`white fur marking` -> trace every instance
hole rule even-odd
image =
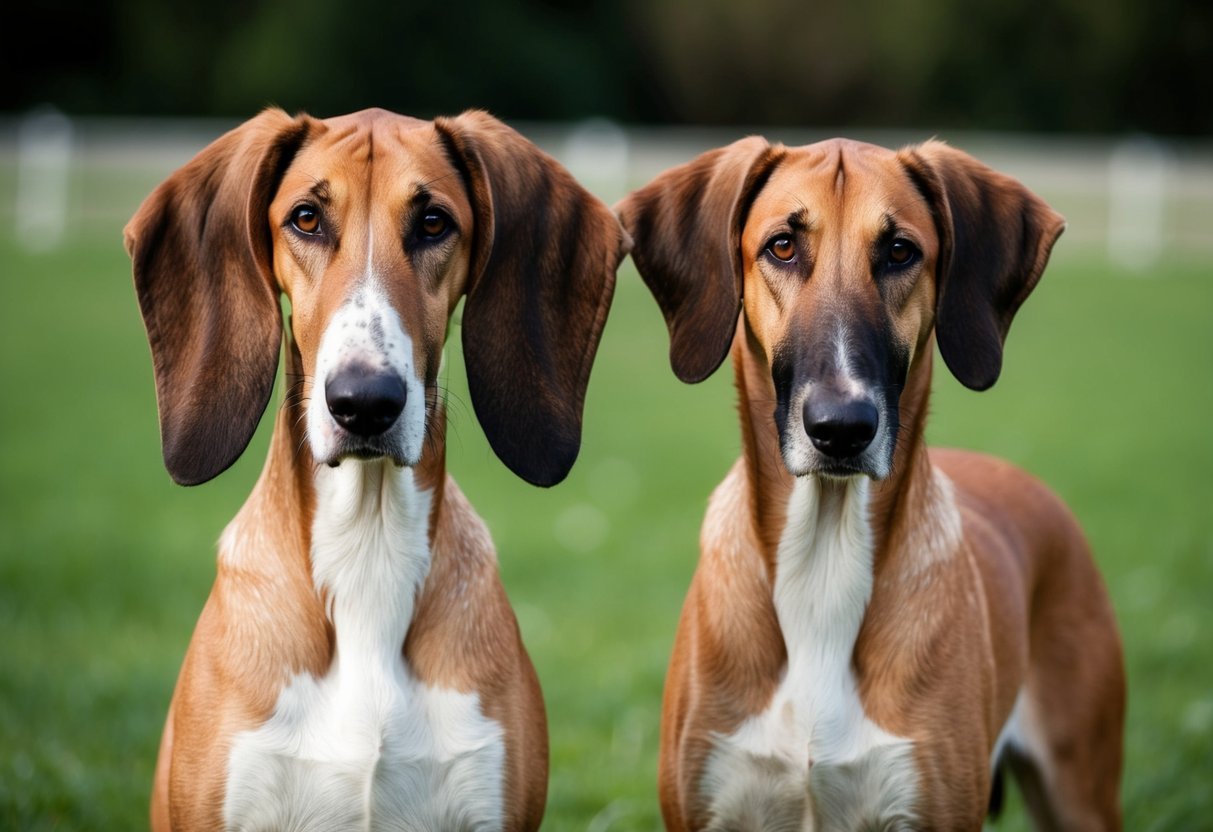
[[[808,383],[793,394],[789,407],[787,422],[785,427],[786,439],[782,444],[782,454],[786,469],[795,476],[804,476],[812,471],[814,462],[819,455],[808,437],[803,415],[804,405],[812,391],[813,383]]]
[[[700,789],[709,804],[712,830],[809,830],[912,829],[918,781],[910,741],[885,732],[866,717],[859,698],[850,661],[872,588],[872,547],[868,508],[868,480],[859,476],[842,483],[805,477],[797,479],[789,500],[788,519],[778,548],[774,602],[789,656],[785,675],[766,710],[742,723],[731,735],[717,736]]]
[[[918,579],[929,572],[929,568],[958,555],[963,537],[963,522],[956,500],[954,483],[944,472],[935,466],[931,466],[923,497],[925,510],[906,527],[902,550],[909,556],[904,563],[903,579]]]
[[[1033,701],[1025,688],[1021,687],[1012,710],[997,739],[990,761],[991,771],[995,771],[1000,759],[1008,748],[1013,750],[1018,756],[1027,758],[1038,768],[1042,777],[1048,782],[1052,780],[1053,774],[1050,755],[1046,751],[1033,707]]]
[[[992,776],[996,774],[998,765],[1007,746],[1011,744],[1022,751],[1024,748],[1022,719],[1025,700],[1025,693],[1022,688],[1018,694],[1013,708],[996,741],[990,760],[990,768]]]
[[[367,225],[367,231],[368,235],[367,240],[367,254],[365,270],[365,274],[368,280],[372,279],[374,274],[373,263],[373,253],[374,249],[373,232],[373,226]]]
[[[841,375],[843,388],[855,398],[862,398],[867,394],[866,386],[856,378],[850,358],[850,347],[848,333],[842,326],[838,326],[835,331],[834,341],[835,345],[835,359]]]
[[[230,751],[224,819],[227,829],[339,832],[385,829],[498,830],[502,828],[505,749],[503,727],[483,714],[477,694],[427,687],[415,679],[403,659],[402,646],[413,615],[414,601],[431,565],[427,529],[432,494],[417,487],[411,469],[398,469],[388,461],[362,462],[348,460],[338,467],[317,469],[317,511],[313,526],[312,560],[315,586],[328,594],[337,647],[332,667],[323,679],[300,673],[281,693],[272,716],[258,728],[238,734]]]

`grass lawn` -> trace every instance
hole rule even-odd
[[[117,228],[104,237],[86,236],[54,254],[26,255],[0,236],[0,670],[0,829],[142,829],[160,728],[178,667],[214,572],[214,542],[249,490],[264,458],[265,429],[239,464],[215,482],[191,490],[172,486],[160,459],[150,361]],[[1131,695],[1123,795],[1127,830],[1209,830],[1213,809],[1213,440],[1213,282],[1207,268],[1169,267],[1143,279],[1069,261],[1052,268],[1014,326],[1000,385],[984,395],[967,392],[939,369],[930,430],[932,441],[994,451],[1041,475],[1070,503],[1088,531],[1115,601],[1128,657]],[[677,616],[695,562],[698,528],[707,496],[739,449],[729,372],[687,388],[668,371],[666,334],[659,314],[628,263],[591,382],[582,456],[567,482],[546,492],[514,479],[489,451],[474,420],[452,337],[449,466],[494,533],[506,584],[545,690],[553,748],[546,830],[652,830],[660,827],[654,787],[661,688]],[[1013,803],[998,830],[1027,828]]]

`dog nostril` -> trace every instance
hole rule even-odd
[[[813,444],[820,452],[835,458],[843,458],[855,456],[867,448],[876,435],[879,422],[879,414],[875,406],[867,400],[829,401],[816,401],[811,395],[805,404],[803,413],[806,432]]]
[[[333,418],[342,428],[357,435],[366,437],[382,434],[393,425],[403,410],[406,400],[406,389],[402,380],[394,372],[382,373],[358,367],[353,367],[336,374],[325,383],[325,395],[328,408]]]

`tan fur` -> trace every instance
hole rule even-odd
[[[793,481],[780,455],[771,360],[800,334],[841,318],[883,328],[910,358],[898,405],[901,423],[890,476],[873,484],[869,515],[874,535],[873,588],[853,654],[853,668],[864,712],[879,728],[914,742],[920,828],[979,830],[990,802],[990,754],[1022,687],[1043,740],[1043,760],[1007,755],[1041,829],[1120,829],[1118,792],[1125,699],[1121,650],[1112,610],[1082,533],[1066,508],[1039,482],[1006,463],[963,451],[927,451],[924,440],[936,324],[949,327],[945,357],[962,382],[980,389],[996,379],[1010,318],[1039,278],[1063,221],[1022,186],[939,142],[897,152],[841,140],[800,148],[768,146],[753,137],[667,172],[616,207],[635,242],[633,258],[664,310],[674,341],[699,310],[666,300],[727,287],[732,262],[743,306],[732,348],[742,432],[742,457],[712,497],[702,531],[700,561],[687,596],[670,663],[663,706],[659,783],[664,819],[669,830],[703,829],[710,820],[701,782],[714,742],[766,708],[788,662],[773,603],[775,560]],[[884,282],[873,278],[872,254],[889,216],[922,253],[914,275]],[[763,254],[767,241],[782,233],[793,234],[801,260],[795,275]],[[745,159],[726,194],[709,187],[729,172],[720,159]],[[715,249],[681,250],[687,234],[710,240]],[[685,343],[670,355],[676,372],[684,378]],[[730,295],[695,301],[727,308]]]
[[[467,352],[478,415],[503,459],[526,478],[548,485],[564,477],[580,439],[581,401],[627,239],[607,208],[576,184],[559,165],[513,131],[481,112],[427,123],[376,109],[324,121],[269,110],[215,142],[150,196],[126,230],[155,364],[166,464],[178,482],[201,482],[220,473],[244,448],[267,397],[279,348],[278,293],[290,298],[291,318],[285,341],[287,391],[261,478],[221,540],[216,579],[184,661],[163,735],[150,810],[154,830],[220,829],[232,737],[264,723],[293,675],[324,676],[334,659],[334,634],[309,561],[316,494],[304,416],[308,400],[325,392],[312,389],[315,357],[325,325],[371,262],[414,344],[413,360],[426,385],[426,442],[416,470],[418,484],[433,493],[429,533],[432,562],[402,648],[404,662],[422,684],[478,694],[484,713],[504,727],[506,755],[504,816],[507,830],[538,829],[546,797],[548,748],[543,696],[500,580],[489,532],[445,471],[445,414],[435,385],[450,316],[462,296],[479,325]],[[402,241],[421,192],[449,214],[458,231],[451,250],[414,256]],[[301,200],[320,204],[334,244],[318,246],[287,231],[288,217]],[[540,335],[524,347],[549,351],[541,367],[517,365],[522,328]],[[565,438],[561,457],[515,439],[528,432]],[[548,217],[549,225],[533,235],[533,210]],[[533,280],[540,288],[523,296],[520,287]]]

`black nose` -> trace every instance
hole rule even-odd
[[[823,396],[816,397],[810,394],[804,405],[803,413],[806,432],[815,447],[822,453],[834,458],[854,457],[868,447],[877,432],[879,415],[875,406],[865,399],[833,399]]]
[[[406,389],[402,380],[396,373],[375,371],[359,366],[352,366],[341,371],[329,378],[325,386],[325,396],[330,414],[341,427],[356,435],[367,437],[381,434],[390,428],[403,410],[406,400]]]

